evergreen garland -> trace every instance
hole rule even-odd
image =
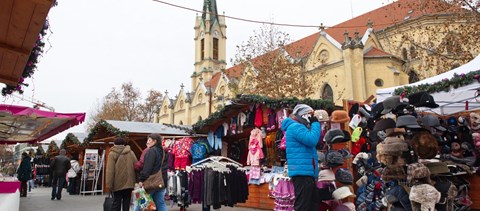
[[[2,90],[2,95],[4,96],[12,94],[14,92],[18,92],[19,94],[23,94],[23,87],[27,87],[30,85],[24,82],[26,78],[32,77],[33,73],[37,70],[37,65],[39,58],[43,53],[43,49],[45,45],[44,39],[48,29],[49,29],[49,23],[47,19],[44,24],[37,37],[37,39],[31,52],[28,59],[21,76],[19,79],[18,84],[14,86],[6,84],[6,85]],[[52,6],[53,7],[57,5],[57,1],[53,1]]]
[[[60,148],[66,149],[68,146],[72,145],[76,145],[80,146],[81,144],[77,137],[73,134],[72,133],[68,133],[64,140],[63,140]]]
[[[330,111],[334,111],[334,103],[329,100],[317,99],[313,99],[307,98],[305,99],[291,98],[275,99],[263,96],[255,95],[241,95],[236,98],[232,100],[233,104],[262,104],[266,106],[275,110],[281,108],[289,108],[293,109],[297,104],[306,104],[310,106],[315,110],[320,109]],[[223,108],[213,113],[207,118],[192,125],[193,131],[200,131],[204,127],[212,123],[216,120],[221,119],[226,117],[225,114],[233,105],[228,105]]]
[[[47,152],[50,157],[58,154],[60,149],[59,148],[55,141],[51,141],[48,147]]]
[[[478,71],[473,71],[466,74],[463,73],[459,75],[455,73],[453,77],[449,79],[447,78],[437,82],[430,84],[426,83],[415,86],[406,86],[395,89],[394,92],[395,95],[399,95],[403,94],[406,95],[416,93],[421,91],[425,91],[431,94],[432,93],[441,92],[443,91],[448,92],[452,88],[456,89],[456,88],[468,85],[474,83],[475,81],[480,82],[480,70],[476,70]]]
[[[126,131],[122,131],[117,128],[114,127],[110,124],[104,120],[102,119],[95,124],[93,128],[91,128],[89,133],[87,137],[81,145],[84,146],[90,145],[88,144],[92,141],[93,141],[94,136],[99,132],[100,128],[105,128],[106,130],[107,131],[112,134],[120,137],[124,137],[128,134],[127,133]]]

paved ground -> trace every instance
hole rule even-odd
[[[26,199],[25,197],[21,198],[20,203],[20,211],[57,211],[61,210],[76,211],[103,211],[103,203],[105,196],[100,195],[92,196],[70,195],[64,190],[62,193],[62,200],[53,200],[55,201],[50,200],[51,188],[45,188],[42,187],[34,189],[28,193]],[[226,211],[239,211],[254,210],[256,209],[240,208],[235,207],[233,208],[227,207],[223,207],[219,210]],[[201,211],[201,205],[196,204],[189,207],[186,211]],[[169,207],[169,211],[178,210],[180,209],[175,206],[173,207]]]

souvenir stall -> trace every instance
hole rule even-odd
[[[480,87],[479,81],[480,77],[480,55],[474,59],[464,65],[447,72],[409,85],[377,90],[378,105],[393,110],[406,110],[404,104],[411,105],[416,109],[412,113],[414,117],[405,117],[399,118],[398,114],[390,117],[397,117],[397,123],[400,119],[402,124],[405,118],[409,121],[416,120],[433,131],[438,144],[428,145],[427,137],[415,145],[417,149],[428,149],[433,150],[438,149],[441,161],[447,162],[447,168],[442,164],[435,164],[441,166],[441,172],[448,174],[447,180],[454,184],[458,192],[457,197],[448,197],[453,200],[455,209],[466,208],[480,209],[480,198],[475,194],[467,194],[480,192],[479,178],[475,173],[478,166],[479,142],[477,141],[479,120],[479,96],[478,91]],[[443,200],[445,195],[441,194]],[[408,145],[415,149],[415,146]]]
[[[113,141],[118,137],[124,137],[127,143],[138,158],[140,158],[142,152],[146,145],[148,135],[152,133],[158,133],[165,139],[166,149],[171,149],[175,148],[176,155],[179,156],[177,160],[178,167],[185,166],[187,165],[191,158],[184,159],[179,157],[189,153],[184,150],[189,148],[189,146],[190,140],[198,136],[192,136],[192,131],[188,127],[184,126],[143,122],[133,122],[109,120],[100,120],[92,128],[84,141],[85,149],[96,149],[101,155],[103,150],[105,151],[105,159],[103,163],[108,162],[108,156],[110,149],[113,145]],[[168,160],[172,162],[171,166],[174,166],[175,156]],[[103,188],[104,192],[108,191],[105,186]],[[103,174],[101,174],[99,178],[103,178]]]
[[[295,98],[285,99],[273,99],[265,97],[252,95],[243,95],[230,101],[223,109],[212,114],[206,119],[193,125],[193,130],[199,133],[208,134],[207,141],[213,150],[212,154],[229,158],[243,165],[248,179],[248,199],[243,203],[238,204],[238,206],[262,209],[273,209],[275,206],[275,199],[279,200],[283,200],[287,203],[291,202],[292,198],[291,190],[285,168],[285,140],[283,131],[279,128],[283,119],[287,117],[295,105],[301,103],[307,104],[316,109],[333,110],[334,106],[330,101],[316,100],[307,99],[301,100]],[[290,206],[286,203],[284,207]]]

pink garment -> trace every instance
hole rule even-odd
[[[262,148],[263,148],[263,144],[262,140],[263,138],[262,131],[260,129],[256,128],[252,130],[250,136],[249,141],[250,139],[250,141],[254,139],[259,140],[259,147]]]
[[[180,158],[189,157],[191,153],[190,152],[191,147],[193,144],[193,139],[189,137],[185,137],[180,140],[178,140],[174,143],[172,151],[175,156],[175,158]]]
[[[259,166],[252,166],[250,170],[250,177],[253,179],[260,179],[261,177],[261,167]]]
[[[148,147],[144,149],[139,160],[138,161],[134,163],[134,169],[137,171],[141,171],[143,169],[144,163],[144,158],[146,153],[150,148]]]
[[[259,145],[260,142],[256,139],[251,139],[249,143],[249,149],[247,157],[247,165],[258,166],[260,165],[260,159],[264,158],[264,155],[262,149]]]

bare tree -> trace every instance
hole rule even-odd
[[[238,84],[230,84],[229,87],[234,88],[239,93],[263,95],[274,98],[291,97],[306,97],[313,93],[313,88],[311,80],[307,80],[301,64],[301,60],[292,57],[288,52],[296,52],[292,48],[287,52],[285,47],[291,40],[288,34],[279,30],[278,28],[272,25],[263,25],[259,31],[254,31],[254,35],[247,41],[238,46],[234,61],[234,65],[239,65],[244,64],[250,71],[245,72],[240,81],[231,81]]]
[[[150,122],[152,121],[156,106],[161,104],[161,101],[163,96],[159,91],[153,90],[149,91],[144,102],[142,102],[141,92],[133,86],[131,82],[127,83],[123,83],[120,89],[112,88],[112,91],[103,98],[101,102],[97,102],[93,112],[89,119],[88,127],[91,128],[95,123],[101,119],[109,120],[132,121]]]

